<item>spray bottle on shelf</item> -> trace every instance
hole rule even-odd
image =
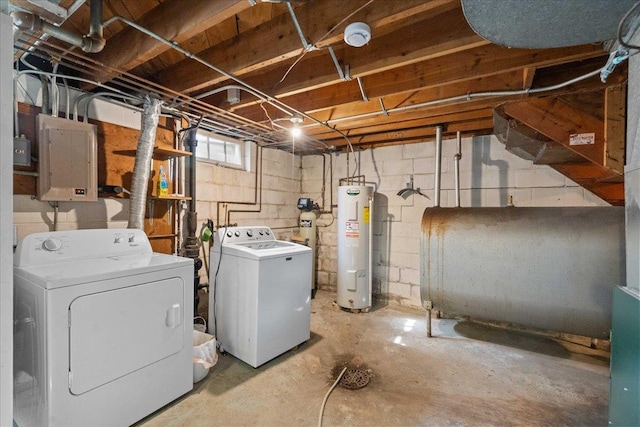
[[[167,196],[169,192],[168,189],[168,185],[164,168],[162,165],[159,168],[158,190],[158,193],[157,191],[159,197]]]

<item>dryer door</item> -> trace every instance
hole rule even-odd
[[[72,394],[79,395],[179,352],[183,346],[185,332],[183,291],[184,283],[180,278],[170,278],[164,280],[83,296],[74,300],[69,307],[70,325],[70,376],[69,387]]]

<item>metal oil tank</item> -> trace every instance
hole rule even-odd
[[[337,284],[338,292],[337,301],[338,305],[344,308],[361,310],[370,308],[372,303],[372,257],[371,259],[373,198],[374,191],[372,186],[362,185],[347,185],[338,187],[337,250]]]
[[[624,207],[550,207],[510,208],[427,208],[423,214],[421,241],[421,297],[424,307],[431,301],[434,309],[452,317],[459,316],[524,325],[545,330],[551,330],[599,338],[608,338],[611,325],[613,287],[625,284],[625,252]]]

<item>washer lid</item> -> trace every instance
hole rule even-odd
[[[223,254],[236,256],[244,258],[260,260],[277,257],[284,257],[288,255],[303,254],[301,253],[311,252],[311,248],[296,243],[277,240],[272,241],[231,244],[223,245]]]
[[[46,289],[53,289],[98,281],[123,277],[193,265],[193,259],[164,254],[152,253],[150,254],[142,254],[118,256],[103,258],[25,267],[14,267],[14,276],[28,280]]]

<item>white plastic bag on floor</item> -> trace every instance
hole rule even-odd
[[[216,364],[218,357],[216,350],[216,342],[215,337],[209,334],[195,330],[193,332],[193,382],[195,383],[200,381],[205,378],[208,373],[210,368]]]

